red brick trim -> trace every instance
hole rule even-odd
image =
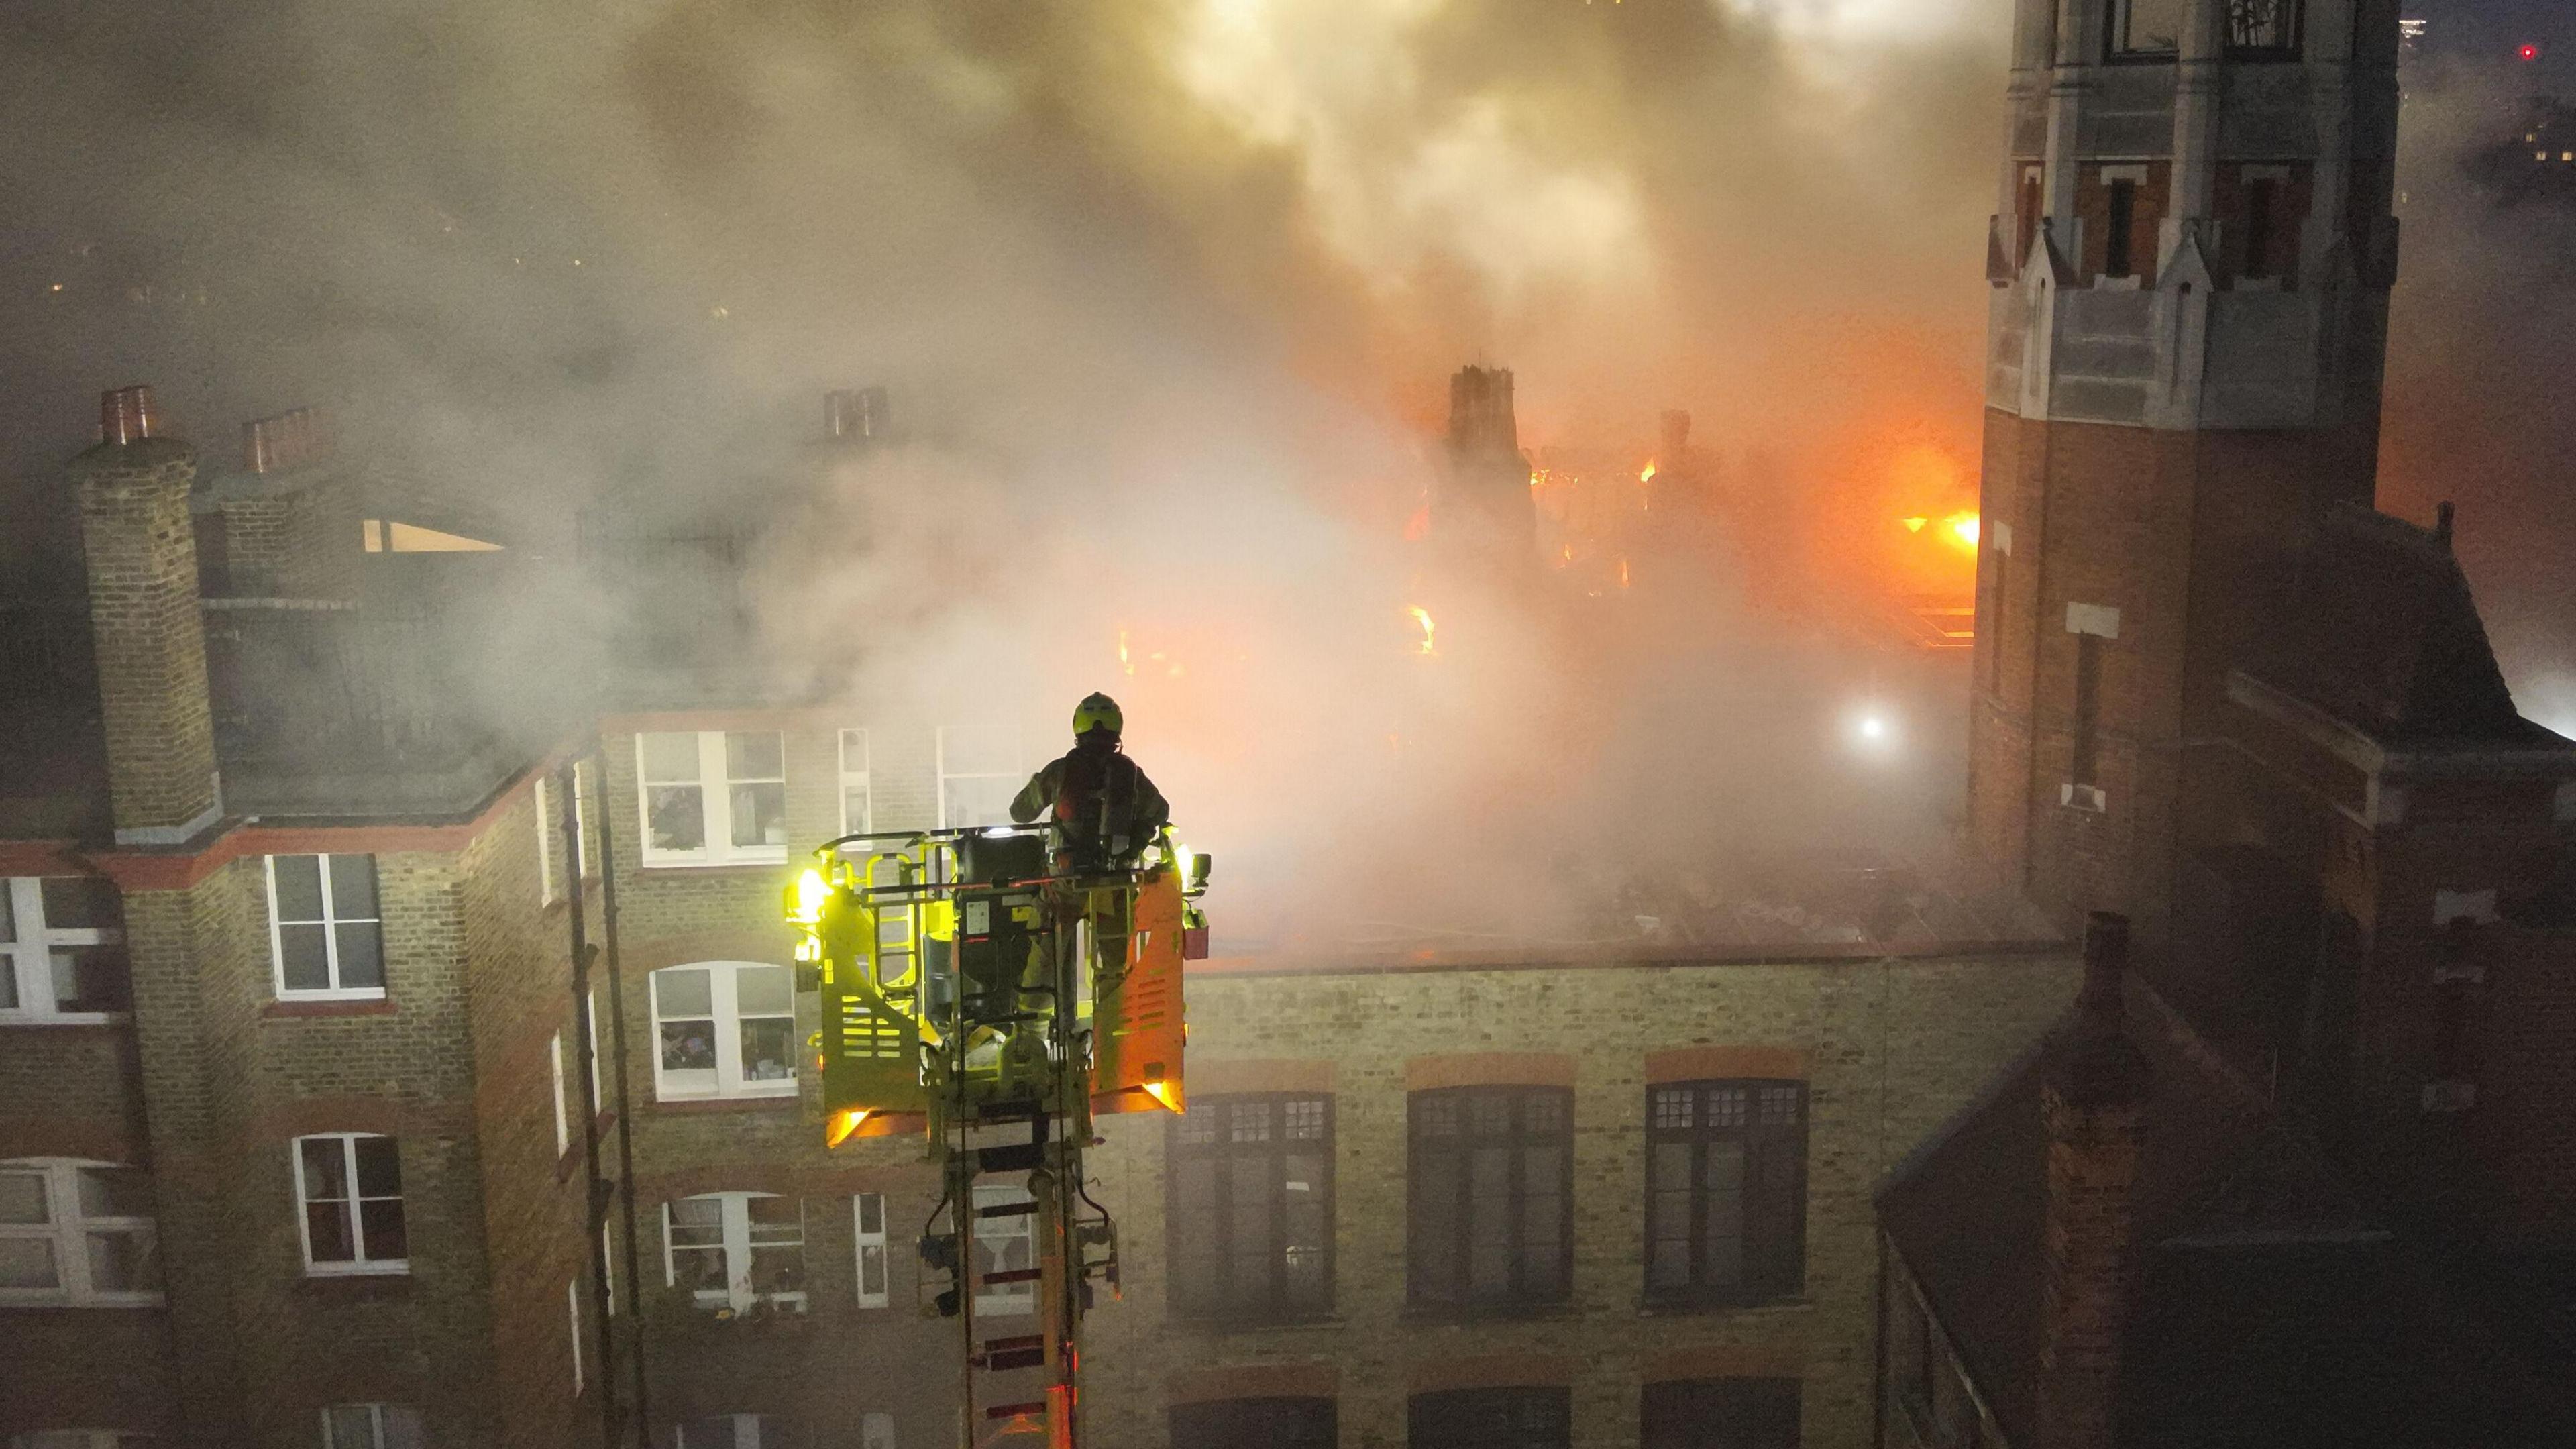
[[[1642,1376],[1645,1382],[1739,1378],[1802,1378],[1806,1355],[1803,1342],[1731,1345],[1709,1345],[1663,1351],[1648,1360]]]
[[[1336,1398],[1339,1390],[1339,1366],[1333,1362],[1272,1363],[1176,1370],[1166,1378],[1167,1402],[1176,1405],[1258,1398]]]
[[[389,998],[353,1000],[297,1001],[284,1000],[272,1001],[261,1008],[260,1016],[269,1019],[365,1017],[399,1015],[396,1003]]]
[[[146,1139],[134,1124],[115,1117],[50,1115],[38,1117],[0,1117],[0,1158],[62,1157],[129,1165],[145,1165]]]
[[[1428,1055],[1412,1057],[1406,1062],[1406,1090],[1413,1091],[1453,1087],[1509,1085],[1573,1087],[1576,1073],[1576,1059],[1568,1053],[1492,1052]]]
[[[1756,1079],[1807,1080],[1811,1070],[1811,1052],[1800,1047],[1764,1045],[1699,1045],[1647,1053],[1645,1078],[1649,1084],[1698,1080],[1739,1078]]]
[[[1575,1360],[1563,1355],[1492,1355],[1477,1357],[1418,1361],[1408,1366],[1407,1393],[1418,1394],[1480,1388],[1572,1386]]]
[[[0,840],[0,876],[84,876],[96,874],[80,856],[76,842],[68,840]]]
[[[1247,1093],[1294,1092],[1330,1094],[1334,1091],[1335,1063],[1329,1059],[1264,1059],[1221,1061],[1195,1059],[1185,1065],[1186,1088],[1192,1097]]]

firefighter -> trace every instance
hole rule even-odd
[[[1074,748],[1033,775],[1009,806],[1013,821],[1027,824],[1048,813],[1058,828],[1059,871],[1085,875],[1132,869],[1169,820],[1169,805],[1147,776],[1121,750],[1122,715],[1116,702],[1104,693],[1093,693],[1081,701],[1073,714]]]
[[[1169,821],[1169,805],[1144,772],[1121,752],[1122,715],[1115,700],[1096,691],[1081,701],[1073,714],[1074,748],[1036,773],[1010,804],[1012,819],[1025,825],[1048,813],[1057,828],[1056,872],[1061,875],[1096,876],[1132,871]],[[1124,883],[1090,886],[1065,883],[1053,888],[1058,921],[1088,920],[1102,969],[1114,973],[1125,968],[1132,931],[1132,884]]]

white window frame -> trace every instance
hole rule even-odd
[[[365,1197],[358,1179],[355,1144],[360,1140],[379,1139],[395,1142],[398,1155],[400,1141],[388,1134],[357,1132],[304,1134],[289,1141],[299,1239],[306,1273],[311,1276],[407,1275],[411,1270],[408,1255],[410,1219],[406,1196],[399,1192],[391,1198]],[[320,1140],[338,1141],[350,1196],[341,1202],[347,1215],[354,1258],[346,1262],[316,1262],[310,1235],[309,1209],[314,1203],[304,1177],[303,1143]],[[372,1201],[405,1202],[405,1256],[398,1259],[372,1259],[367,1257],[361,1204]]]
[[[680,964],[655,970],[647,976],[652,1012],[652,1054],[656,1100],[711,1100],[731,1098],[793,1097],[798,1092],[797,1055],[793,1013],[792,968],[765,962],[709,961]],[[710,1013],[714,1028],[714,1082],[712,1087],[674,1086],[670,1079],[676,1069],[664,1066],[662,988],[668,972],[707,971],[710,983]],[[741,1030],[744,1019],[738,1004],[739,973],[746,968],[788,972],[790,1013],[759,1013],[752,1019],[789,1021],[788,1075],[783,1079],[747,1080],[742,1076]],[[696,1015],[674,1014],[672,1020],[698,1020]]]
[[[582,1321],[580,1299],[580,1277],[576,1275],[567,1280],[567,1302],[569,1318],[569,1340],[571,1352],[571,1373],[572,1395],[577,1398],[584,1394],[585,1384],[582,1339]]]
[[[13,926],[10,938],[0,941],[0,974],[13,986],[17,1006],[0,1008],[0,1024],[84,1024],[126,1020],[127,1012],[78,1012],[60,1010],[53,973],[52,950],[58,947],[105,946],[122,945],[125,933],[119,928],[54,928],[46,922],[42,897],[43,877],[0,877],[0,890],[6,890]]]
[[[877,1193],[853,1194],[854,1263],[857,1304],[860,1309],[882,1309],[890,1306],[890,1261],[885,1196]],[[867,1226],[872,1204],[876,1225],[873,1231]],[[877,1281],[873,1290],[869,1284],[871,1264]]]
[[[788,856],[788,844],[736,846],[732,842],[731,787],[744,784],[770,784],[785,785],[785,742],[782,730],[640,731],[635,735],[639,844],[642,862],[648,867],[783,864]],[[700,791],[701,846],[687,850],[663,849],[653,843],[651,793],[657,784],[679,785],[694,784]],[[649,781],[645,768],[645,740],[656,735],[694,735],[698,746],[698,774],[695,781]],[[733,779],[726,773],[726,741],[728,734],[769,735],[780,740],[781,775]]]
[[[563,1034],[559,1029],[549,1040],[549,1059],[556,1154],[559,1159],[571,1150],[571,1114],[567,1106]]]
[[[977,1218],[973,1236],[980,1260],[968,1266],[978,1281],[989,1265],[979,1256],[990,1252],[992,1270],[1003,1271],[1037,1266],[1035,1217],[1033,1213],[1011,1217]],[[980,1316],[1033,1315],[1037,1308],[1037,1284],[1033,1281],[984,1286],[976,1285],[974,1312]],[[979,1183],[973,1186],[974,1209],[1033,1202],[1026,1189],[1006,1183]],[[1018,1254],[1009,1251],[1012,1244],[1018,1245]],[[999,1224],[1017,1224],[1006,1229]]]
[[[596,880],[598,875],[589,848],[587,820],[587,801],[592,788],[590,782],[591,768],[589,760],[575,760],[573,769],[574,845],[575,864],[581,879],[586,882]]]
[[[951,829],[1008,823],[1007,818],[997,821],[951,819],[950,786],[952,781],[977,780],[1001,780],[1009,785],[1014,794],[1026,780],[1028,772],[1018,766],[1024,755],[1024,746],[1015,728],[989,726],[939,726],[936,732],[936,767],[937,773],[939,828]],[[1012,765],[1002,770],[950,771],[949,759],[952,734],[963,734],[987,729],[994,730],[1007,744],[1006,754]]]
[[[387,986],[347,987],[336,984],[341,980],[338,926],[368,924],[377,928],[379,969],[390,979],[390,966],[384,947],[382,920],[384,881],[380,863],[371,852],[345,852],[336,854],[365,855],[376,876],[377,917],[340,917],[335,910],[330,864],[336,853],[288,853],[299,856],[309,854],[316,860],[322,905],[327,968],[333,985],[326,988],[290,989],[285,981],[276,874],[277,854],[263,856],[273,983],[279,1001],[380,1000],[387,998]]]
[[[868,731],[863,728],[843,728],[838,731],[840,793],[838,799],[841,834],[864,834],[872,830],[874,796],[871,775],[871,755]],[[854,786],[863,793],[865,803],[855,820],[849,808],[849,794]],[[856,747],[856,764],[852,758],[854,740]]]
[[[147,1258],[157,1245],[157,1223],[155,1217],[126,1215],[91,1218],[82,1214],[79,1177],[83,1171],[102,1169],[133,1171],[128,1164],[56,1156],[0,1160],[0,1172],[38,1177],[47,1219],[34,1224],[0,1224],[0,1239],[46,1241],[51,1247],[57,1282],[54,1288],[0,1288],[0,1306],[45,1306],[139,1308],[159,1307],[165,1300],[162,1290],[100,1290],[92,1284],[87,1240],[93,1233],[141,1237]]]
[[[533,799],[539,868],[541,905],[552,906],[565,898],[566,888],[556,857],[558,822],[553,797],[553,775],[550,771],[539,773],[534,784]]]
[[[728,1308],[739,1315],[760,1302],[802,1313],[809,1307],[810,1289],[799,1289],[760,1294],[751,1287],[752,1249],[749,1203],[753,1200],[781,1200],[785,1195],[752,1191],[725,1191],[690,1195],[683,1200],[714,1200],[720,1204],[721,1249],[728,1286],[723,1290],[693,1289],[696,1306],[709,1312]],[[677,1288],[673,1201],[664,1202],[661,1215],[667,1287]],[[801,1261],[807,1248],[801,1199],[786,1198],[797,1203],[798,1235],[796,1246]]]
[[[605,1092],[599,1022],[600,1016],[600,988],[594,987],[583,1007],[584,1027],[589,1042],[592,1098],[595,1109],[601,1112],[608,1110],[608,1098]]]
[[[407,1416],[411,1422],[410,1443],[416,1446],[428,1443],[417,1410],[408,1405],[375,1402],[326,1405],[321,1411],[321,1442],[325,1449],[386,1449],[388,1442],[386,1427],[389,1416]],[[331,1418],[333,1410],[364,1409],[368,1411],[367,1440],[362,1444],[341,1444],[334,1435]]]

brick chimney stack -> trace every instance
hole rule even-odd
[[[1505,456],[1519,458],[1513,388],[1513,374],[1507,369],[1486,369],[1468,365],[1453,376],[1448,445],[1454,458]]]
[[[2041,1092],[2047,1151],[2043,1286],[2036,1449],[2111,1449],[2128,1294],[2135,1267],[2135,1197],[2149,1084],[2145,1059],[2125,1031],[2124,983],[2128,953],[2128,921],[2117,914],[2094,912],[2086,929],[2084,981],[2072,1034],[2060,1041]]]
[[[363,503],[355,479],[332,467],[333,451],[319,413],[306,406],[243,424],[240,466],[198,493],[192,505],[203,521],[199,546],[205,557],[209,592],[239,596],[317,600],[349,600],[357,595],[363,540]]]
[[[119,845],[176,845],[212,826],[221,814],[190,505],[198,454],[183,440],[161,436],[149,388],[134,385],[104,394],[100,442],[73,459],[66,470],[77,492],[83,535],[97,676],[108,756],[114,834]]]

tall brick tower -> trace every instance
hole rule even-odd
[[[72,460],[68,470],[79,497],[100,701],[109,758],[114,835],[119,845],[167,846],[185,843],[215,824],[221,813],[190,501],[197,465],[197,451],[183,440],[155,435],[158,425],[149,388],[127,387],[103,395],[101,441]]]
[[[1530,466],[1518,443],[1512,372],[1468,366],[1453,376],[1449,428],[1445,442],[1446,466],[1432,505],[1432,533],[1450,553],[1507,570],[1535,565],[1536,511],[1530,488]]]
[[[2130,913],[2147,951],[2163,940],[2197,752],[2207,752],[2230,665],[2287,586],[2289,561],[2335,501],[2371,501],[2395,230],[2390,211],[2398,34],[2391,0],[2019,0],[2006,168],[1987,252],[1991,304],[1969,810],[1972,845],[1998,876],[2071,920],[2090,907]]]

